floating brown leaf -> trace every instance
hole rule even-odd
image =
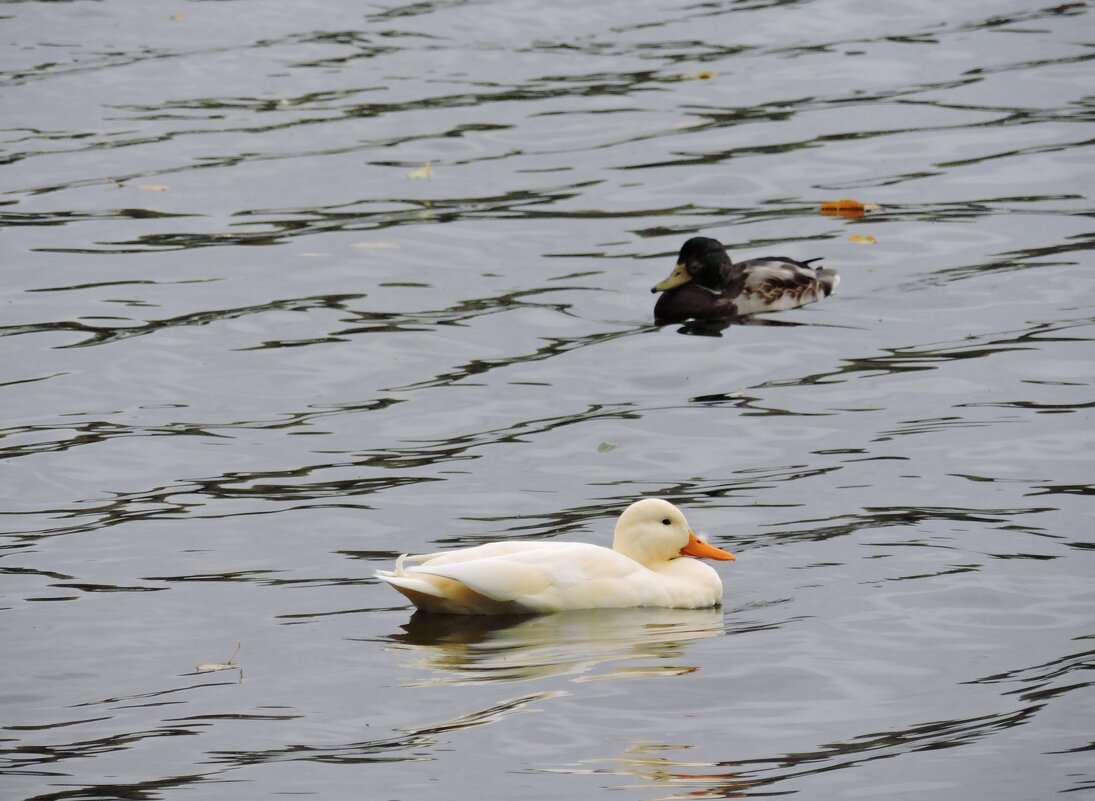
[[[850,199],[843,199],[836,201],[827,201],[822,203],[820,210],[821,214],[831,216],[837,216],[851,218],[855,218],[864,216],[866,209],[863,203]]]

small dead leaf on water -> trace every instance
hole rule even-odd
[[[352,244],[351,247],[363,249],[397,249],[401,247],[398,243],[390,242],[376,241],[374,242],[366,241]]]
[[[708,80],[717,76],[717,73],[712,71],[700,71],[695,73],[683,74],[676,76],[676,80]]]
[[[432,168],[431,163],[427,162],[421,167],[407,173],[407,177],[413,180],[420,179],[429,179],[432,175]]]
[[[234,661],[240,649],[240,642],[237,642],[235,649],[227,662],[223,663],[201,663],[196,666],[196,672],[212,672],[239,668],[239,665]]]
[[[169,186],[165,184],[142,184],[137,187],[139,190],[161,192],[168,191]]]
[[[850,242],[861,244],[875,244],[877,240],[873,235],[853,235],[848,238]]]

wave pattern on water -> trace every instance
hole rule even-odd
[[[702,3],[314,3],[190,3],[171,9],[123,0],[5,5],[0,217],[4,240],[0,454],[0,619],[4,633],[0,794],[14,799],[149,798],[210,794],[410,797],[639,798],[759,796],[1028,798],[1091,792],[1091,635],[1093,388],[1091,3],[760,1]],[[644,610],[511,620],[451,620],[418,616],[370,575],[399,556],[513,538],[609,542],[620,509],[639,495],[665,496],[739,561],[722,567],[726,606],[692,613]],[[650,289],[691,235],[717,236],[735,259],[767,254],[822,259],[843,277],[837,294],[802,310],[726,324],[655,327]],[[872,206],[860,218],[819,215],[821,202],[849,197]]]

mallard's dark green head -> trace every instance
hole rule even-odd
[[[679,252],[677,264],[670,276],[652,288],[652,292],[666,291],[682,285],[693,280],[699,285],[715,289],[720,288],[724,280],[723,269],[729,267],[731,263],[723,245],[715,239],[707,237],[695,237],[686,241]]]

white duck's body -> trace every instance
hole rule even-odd
[[[509,541],[425,555],[399,557],[394,571],[377,571],[376,577],[388,583],[423,611],[465,614],[528,614],[584,609],[646,607],[699,608],[715,606],[722,601],[722,582],[715,570],[687,555],[730,561],[733,555],[702,542],[692,533],[681,511],[661,499],[644,499],[633,504],[619,517],[612,549],[585,543]]]

